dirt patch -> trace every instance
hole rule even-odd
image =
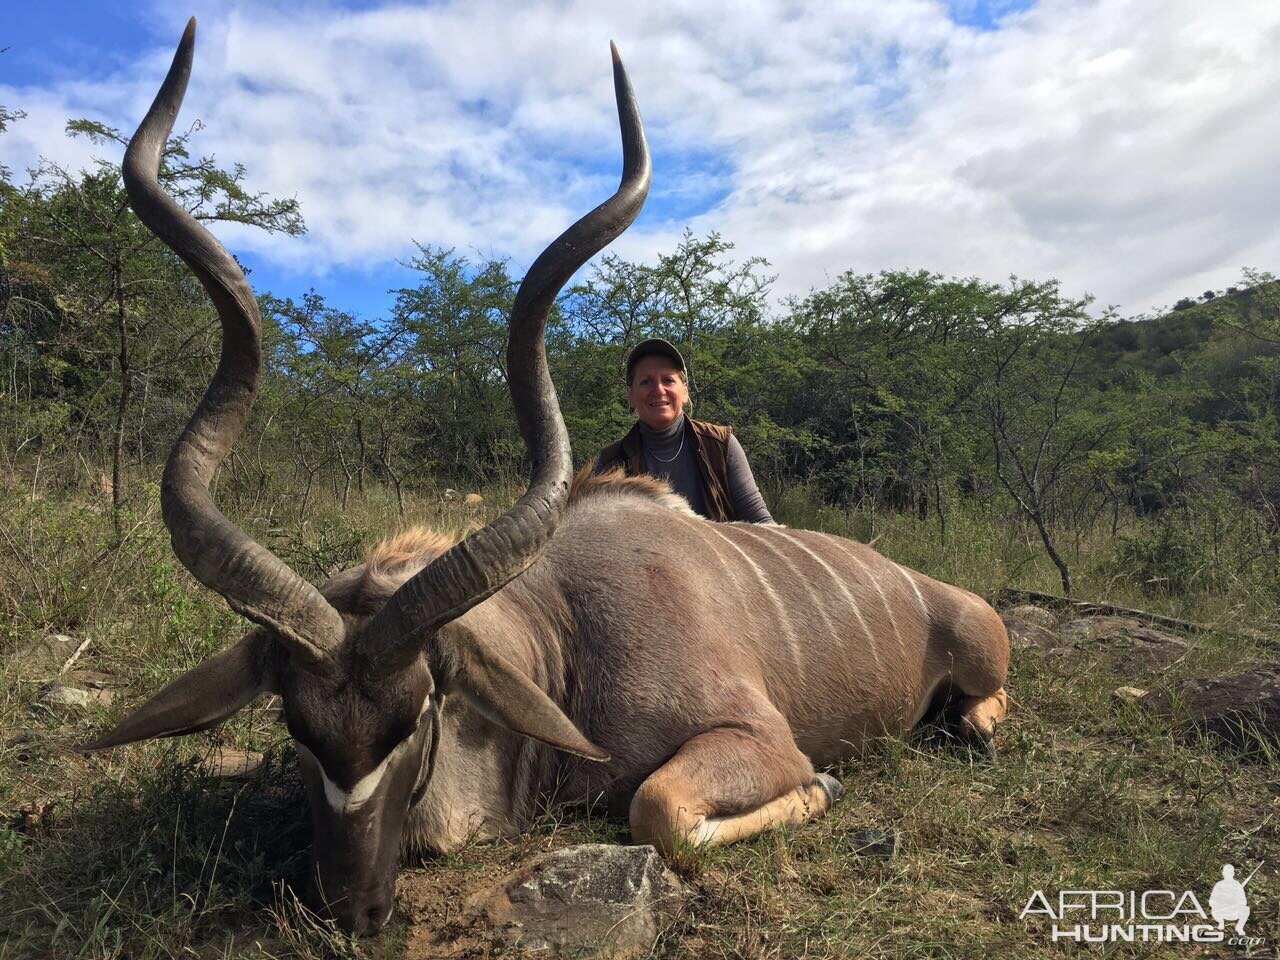
[[[396,890],[397,912],[409,925],[405,940],[404,960],[434,960],[438,958],[467,958],[491,956],[496,942],[494,931],[466,905],[500,881],[513,867],[506,859],[496,862],[458,867],[441,864],[402,871],[397,880]]]

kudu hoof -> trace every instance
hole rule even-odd
[[[833,806],[845,796],[846,791],[842,784],[834,777],[825,773],[817,773],[815,778],[817,783],[827,795],[830,805]]]
[[[962,742],[967,746],[970,756],[977,761],[983,763],[995,763],[998,759],[998,753],[994,741],[994,728],[982,728],[966,718],[962,718],[959,724],[959,735]]]
[[[984,738],[977,737],[966,740],[966,744],[971,757],[975,762],[983,764],[993,764],[998,761],[999,755],[993,738]]]

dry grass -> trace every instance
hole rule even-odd
[[[493,949],[484,932],[465,925],[456,906],[466,894],[537,851],[589,840],[627,842],[626,824],[591,813],[551,810],[521,838],[479,845],[404,872],[400,916],[378,940],[354,943],[304,911],[287,886],[305,867],[308,824],[287,736],[262,704],[211,733],[84,758],[69,748],[237,634],[241,625],[175,565],[148,494],[140,495],[121,542],[94,501],[50,492],[33,501],[28,484],[0,490],[0,815],[0,957],[388,958],[426,956],[424,929],[455,942],[462,955],[483,957]],[[1205,898],[1223,863],[1267,863],[1250,886],[1252,935],[1267,937],[1267,957],[1279,942],[1280,780],[1275,754],[1250,760],[1175,734],[1166,722],[1113,698],[1112,689],[1136,678],[1115,674],[1107,662],[1067,662],[1020,652],[1009,684],[1019,708],[999,732],[1000,761],[987,765],[920,734],[886,741],[835,771],[849,793],[822,821],[724,849],[687,851],[676,866],[697,895],[691,909],[654,949],[660,957],[942,957],[1071,955],[1069,946],[1050,946],[1042,923],[1018,920],[1030,892],[1075,887],[1193,889]],[[945,550],[930,539],[928,526],[887,519],[878,548],[925,571],[987,593],[1005,584],[1051,589],[1054,576],[1021,534],[958,517]],[[321,502],[309,522],[299,526],[285,497],[242,519],[252,532],[313,579],[359,559],[368,544],[402,526],[392,499],[375,494],[343,513]],[[1171,597],[1162,612],[1263,627],[1253,640],[1227,630],[1199,635],[1168,678],[1227,671],[1276,656],[1271,612],[1240,597]],[[39,701],[41,687],[57,669],[11,655],[50,632],[93,639],[76,669],[122,684],[112,705],[70,715]],[[431,499],[413,500],[407,520],[460,530],[510,503],[510,491],[487,491],[483,510]],[[198,760],[217,744],[263,751],[268,761],[247,781],[208,777]],[[852,832],[869,826],[898,830],[901,850],[891,861],[862,857],[848,843]],[[1121,604],[1144,600],[1134,589],[1092,575],[1088,552],[1082,560],[1082,592]],[[858,518],[787,505],[791,521],[857,533]],[[1114,956],[1206,955],[1135,944],[1112,951]]]

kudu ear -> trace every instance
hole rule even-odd
[[[84,753],[108,749],[130,743],[197,732],[220,724],[274,685],[272,662],[272,643],[263,628],[254,630],[237,644],[203,662],[174,681],[126,718],[106,736],[79,749]]]
[[[436,651],[444,661],[444,692],[459,691],[487,718],[505,728],[548,744],[559,749],[594,761],[607,762],[610,758],[609,754],[588,740],[550,698],[523,673],[471,631],[452,625],[436,637]]]

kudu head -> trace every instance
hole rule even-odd
[[[542,552],[565,508],[572,467],[569,444],[544,354],[544,326],[554,298],[576,270],[625,230],[640,212],[650,184],[651,168],[643,127],[624,68],[613,50],[615,87],[623,141],[624,169],[618,192],[559,236],[536,260],[519,288],[510,316],[507,364],[517,421],[532,458],[531,486],[508,512],[441,555],[402,585],[376,611],[344,611],[221,513],[209,494],[210,479],[240,434],[256,395],[261,367],[260,316],[254,296],[238,264],[191,215],[161,190],[157,177],[161,156],[183,98],[192,64],[195,19],[188,25],[163,85],[126,151],[122,172],[130,201],[139,218],[186,262],[209,294],[221,320],[223,339],[219,366],[200,404],[169,456],[161,484],[162,511],[176,555],[195,577],[256,626],[242,641],[178,678],[86,751],[199,731],[221,723],[264,692],[279,693],[307,786],[314,827],[314,892],[345,929],[358,934],[377,930],[391,913],[398,852],[407,811],[427,788],[438,742],[440,701],[446,693],[464,696],[485,715],[506,728],[593,760],[607,760],[542,691],[488,643],[453,621],[527,569]]]

